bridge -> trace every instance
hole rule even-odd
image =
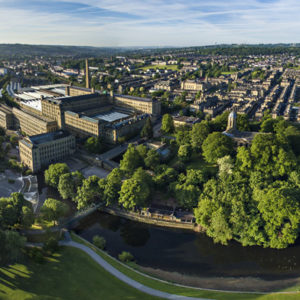
[[[97,210],[101,207],[105,205],[104,203],[98,203],[100,204],[95,204],[81,211],[79,211],[73,216],[66,220],[61,224],[60,223],[59,228],[63,228],[72,229],[77,226],[80,220],[91,214]]]

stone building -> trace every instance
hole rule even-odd
[[[228,117],[228,122],[226,130],[222,133],[233,139],[237,146],[244,146],[248,147],[251,143],[254,138],[260,132],[251,132],[239,131],[237,128],[237,114],[235,110],[231,111]]]
[[[7,129],[12,129],[14,125],[13,117],[12,108],[9,107],[3,104],[1,105],[0,106],[0,127]]]
[[[55,120],[48,118],[44,116],[35,115],[31,113],[21,110],[17,108],[13,108],[12,111],[14,118],[14,127],[19,129],[27,135],[31,136],[44,133],[53,132],[57,130],[57,123]]]
[[[27,137],[19,141],[19,146],[21,162],[28,167],[34,172],[38,171],[52,163],[60,161],[67,157],[71,156],[75,151],[75,137],[67,132],[62,130],[59,131]]]

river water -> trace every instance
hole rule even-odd
[[[300,276],[300,242],[298,238],[297,244],[284,250],[266,249],[254,246],[250,247],[242,247],[238,242],[232,242],[227,246],[216,244],[208,237],[203,233],[197,233],[185,230],[174,229],[158,227],[152,225],[144,224],[128,220],[98,211],[84,219],[76,229],[77,233],[84,238],[92,242],[93,235],[101,235],[107,240],[107,250],[111,255],[115,257],[124,250],[133,254],[137,263],[142,266],[155,268],[168,271],[195,276],[252,276],[267,279],[275,279],[295,277]]]

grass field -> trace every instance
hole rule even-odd
[[[43,300],[86,300],[90,299],[113,300],[126,299],[135,300],[160,299],[155,297],[149,296],[127,285],[114,277],[97,264],[86,254],[78,249],[66,247],[61,250],[60,254],[56,254],[53,258],[46,262],[41,264],[30,262],[23,264],[17,264],[0,268],[0,300],[22,300],[26,299]]]
[[[163,69],[174,70],[172,71],[178,70],[178,65],[168,65],[164,66],[154,65],[149,65],[145,66],[140,68],[138,68],[142,70],[153,69]]]
[[[166,292],[174,294],[187,296],[194,297],[200,297],[209,299],[224,300],[249,300],[247,299],[256,300],[295,300],[300,299],[300,293],[282,294],[269,294],[265,295],[253,294],[238,293],[224,292],[217,292],[176,286],[150,278],[134,271],[120,263],[116,260],[112,258],[104,252],[98,249],[74,234],[72,234],[72,239],[77,242],[84,244],[89,247],[95,251],[103,258],[109,263],[117,269],[131,278],[149,287]],[[300,290],[300,286],[291,288],[288,290]]]

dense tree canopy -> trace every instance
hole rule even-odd
[[[142,182],[133,178],[131,178],[124,181],[121,188],[119,200],[119,204],[123,206],[126,209],[131,210],[133,209],[137,206],[143,207],[145,206],[150,193],[149,188],[145,188],[145,184]]]
[[[193,127],[191,133],[191,144],[194,150],[198,152],[200,151],[203,143],[205,139],[206,139],[210,132],[210,128],[208,123],[207,121],[203,121],[200,123],[196,123]]]
[[[78,187],[81,186],[82,182],[84,178],[81,172],[77,171],[74,171],[76,172],[62,174],[59,179],[58,190],[63,199],[74,199],[76,195]]]
[[[58,187],[59,179],[61,175],[69,172],[69,170],[68,166],[64,163],[57,163],[49,166],[49,168],[44,172],[45,180],[46,184],[47,184],[55,188],[57,188]]]
[[[203,152],[203,156],[204,156],[207,162],[214,163],[218,160],[217,159],[233,153],[233,142],[231,138],[225,135],[220,132],[214,132],[208,135],[208,136],[203,143],[202,148]]]
[[[143,163],[139,153],[136,149],[132,144],[129,144],[127,150],[123,156],[123,158],[120,162],[120,169],[125,172],[128,173],[133,173],[135,169],[142,165],[142,163]]]
[[[164,114],[162,118],[162,122],[161,131],[166,134],[171,133],[174,131],[174,122],[172,116],[169,114]]]
[[[45,202],[41,209],[41,213],[42,213],[44,219],[48,221],[53,221],[54,223],[55,224],[60,218],[64,216],[68,208],[66,204],[58,200],[52,198],[48,198]]]
[[[122,177],[123,175],[121,170],[116,168],[117,169],[113,169],[111,173],[107,176],[106,182],[103,194],[105,200],[107,204],[114,204],[118,203],[119,193],[122,183]]]
[[[79,187],[77,191],[77,195],[75,199],[76,200],[78,209],[81,209],[86,207],[94,203],[98,203],[103,200],[103,190],[102,190],[100,185],[99,184],[99,179],[97,176],[93,175],[88,178],[83,180],[82,186]]]

